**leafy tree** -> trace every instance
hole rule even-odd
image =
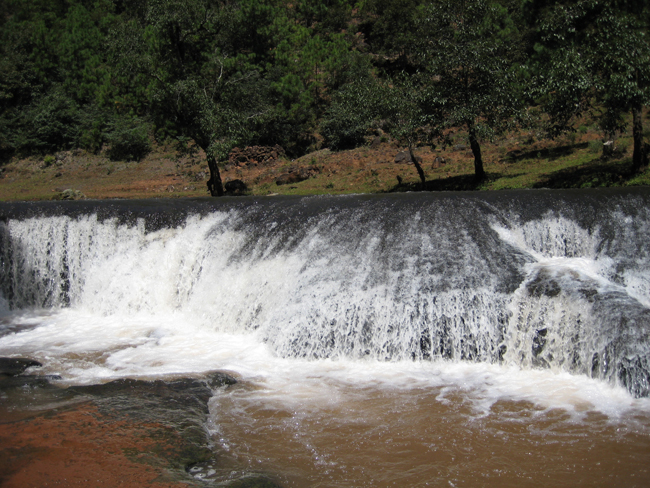
[[[256,120],[267,111],[263,98],[266,88],[258,68],[251,63],[249,54],[238,52],[230,42],[237,17],[231,7],[212,0],[150,0],[143,26],[132,20],[115,35],[114,54],[116,61],[121,63],[121,76],[148,83],[145,91],[150,109],[159,127],[169,135],[173,135],[183,144],[188,138],[205,152],[210,173],[207,185],[212,196],[224,195],[218,162],[226,158],[232,146],[247,142],[252,136],[251,128]]]
[[[536,78],[538,90],[547,95],[542,98],[545,110],[551,115],[552,128],[555,133],[571,129],[570,124],[573,118],[587,112],[595,113],[598,108],[605,109],[599,116],[602,128],[609,133],[627,129],[621,114],[627,112],[632,114],[633,123],[632,130],[634,143],[633,168],[637,172],[647,161],[643,138],[642,110],[650,102],[650,8],[647,3],[633,0],[606,1],[602,0],[579,0],[554,5],[540,22],[541,42],[536,48],[545,71]]]
[[[428,92],[419,82],[420,76],[404,76],[389,80],[379,80],[371,77],[344,85],[335,95],[321,125],[325,141],[333,150],[360,146],[371,133],[380,129],[389,133],[407,146],[413,163],[423,186],[426,182],[426,176],[413,151],[418,144],[429,143],[438,136],[437,125],[426,105]]]
[[[17,132],[17,147],[24,147],[43,152],[51,152],[63,148],[75,147],[79,137],[80,114],[78,105],[69,97],[61,86],[55,86],[24,109]]]
[[[363,144],[372,129],[381,125],[381,120],[387,112],[385,87],[377,80],[371,78],[361,80],[344,85],[333,95],[332,102],[328,108],[321,123],[321,132],[325,140],[325,144],[333,150],[339,150],[357,147]]]
[[[108,129],[107,141],[110,146],[108,153],[110,159],[115,160],[138,161],[145,157],[151,150],[148,130],[148,124],[144,121],[136,117],[115,117]]]
[[[272,82],[272,88],[277,95],[282,105],[281,109],[285,114],[289,122],[300,129],[300,134],[295,138],[304,140],[295,148],[287,148],[290,153],[299,153],[309,145],[312,134],[333,90],[346,81],[343,74],[352,67],[359,68],[361,64],[351,51],[351,45],[345,34],[324,29],[318,22],[326,20],[328,9],[320,2],[301,1],[276,11],[274,22],[265,30],[271,42],[269,78]],[[330,2],[344,10],[344,2]]]
[[[517,54],[517,28],[507,10],[497,4],[491,4],[484,0],[442,1],[423,5],[417,12],[417,30],[413,42],[414,49],[413,56],[417,58],[425,73],[429,78],[428,99],[423,102],[432,120],[437,120],[440,133],[444,128],[464,126],[467,130],[469,142],[474,157],[475,177],[482,180],[485,176],[480,140],[508,128],[519,113],[521,98],[516,81],[518,75]]]

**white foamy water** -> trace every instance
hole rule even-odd
[[[190,321],[181,313],[160,317],[145,314],[102,316],[71,310],[61,310],[56,312],[5,315],[4,324],[14,323],[37,327],[27,331],[11,334],[0,339],[0,356],[32,356],[46,365],[38,371],[43,374],[60,375],[62,384],[91,384],[125,377],[146,378],[198,374],[218,370],[230,372],[243,381],[258,386],[264,393],[264,398],[289,405],[293,402],[312,402],[315,409],[323,401],[332,400],[331,395],[337,388],[371,387],[405,391],[424,388],[443,388],[463,393],[477,416],[489,415],[491,405],[500,400],[528,401],[542,409],[561,408],[577,414],[593,409],[616,419],[633,410],[650,411],[648,399],[634,399],[622,388],[580,375],[494,364],[461,362],[440,360],[427,362],[330,359],[314,360],[278,357],[255,333],[236,334],[211,330]],[[445,394],[441,393],[439,400],[444,402]]]
[[[240,380],[237,385],[214,392],[209,426],[220,467],[210,470],[213,479],[226,480],[241,472],[269,472],[287,486],[514,486],[533,478],[557,486],[571,472],[574,482],[616,473],[616,480],[649,479],[644,467],[650,459],[650,404],[648,399],[650,284],[647,248],[648,226],[617,208],[601,223],[588,225],[551,211],[525,220],[458,200],[443,199],[402,208],[392,202],[389,211],[363,200],[357,207],[309,210],[319,199],[297,203],[295,209],[233,208],[190,217],[178,225],[151,231],[143,219],[124,224],[117,218],[100,219],[95,215],[8,220],[2,242],[3,296],[0,326],[0,356],[28,356],[45,364],[38,374],[59,375],[61,385],[101,383],[119,378],[163,378],[225,370]],[[620,453],[609,460],[607,448],[615,444]]]

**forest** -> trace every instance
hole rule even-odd
[[[341,150],[366,145],[369,136],[390,136],[407,148],[424,184],[424,176],[413,152],[418,146],[451,144],[451,136],[462,130],[473,155],[475,179],[485,178],[480,144],[516,128],[536,126],[548,139],[576,131],[576,120],[586,117],[598,124],[605,140],[625,132],[633,135],[632,169],[638,171],[647,166],[650,147],[644,138],[644,111],[650,101],[650,5],[644,0],[261,0],[0,0],[0,166],[15,156],[51,153],[76,147],[95,153],[106,148],[113,159],[138,160],[149,152],[152,144],[173,142],[179,151],[203,150],[210,171],[208,189],[213,196],[224,194],[219,168],[234,147],[280,145],[291,158],[322,148]]]

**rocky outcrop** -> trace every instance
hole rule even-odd
[[[228,163],[233,166],[241,167],[262,165],[263,166],[267,166],[273,164],[279,159],[284,157],[285,155],[284,149],[278,145],[273,146],[252,146],[241,149],[242,148],[234,147],[230,154]]]
[[[290,168],[289,172],[283,174],[279,176],[276,180],[276,185],[283,185],[297,183],[308,179],[316,173],[317,171],[304,168]]]

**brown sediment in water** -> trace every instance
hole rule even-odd
[[[156,423],[145,423],[127,417],[119,419],[101,412],[97,405],[87,402],[70,408],[45,412],[34,417],[6,423],[0,423],[0,487],[5,488],[21,488],[55,486],[81,486],[88,487],[111,486],[156,488],[187,487],[191,482],[177,480],[182,474],[170,469],[169,459],[175,457],[179,435],[171,427]]]
[[[240,470],[252,466],[278,475],[286,488],[327,487],[368,487],[372,488],[442,486],[498,488],[545,487],[650,486],[650,438],[647,432],[649,417],[640,411],[636,424],[631,419],[615,421],[596,411],[570,412],[560,409],[545,409],[525,401],[499,400],[484,412],[477,411],[465,390],[443,392],[440,388],[389,389],[354,387],[332,388],[336,401],[310,400],[285,404],[281,399],[261,401],[255,390],[240,389],[237,396],[223,395],[215,397],[211,405],[218,414],[219,436],[228,439],[228,449],[220,453],[220,463],[238,465]]]

